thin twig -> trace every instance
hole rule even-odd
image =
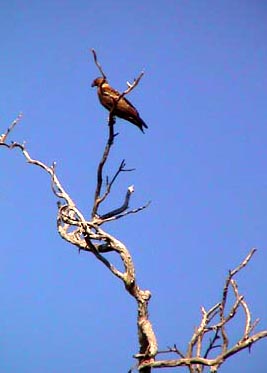
[[[93,219],[95,217],[96,217],[99,206],[102,201],[102,198],[100,197],[103,181],[103,169],[108,158],[110,151],[112,144],[113,146],[114,136],[114,123],[111,117],[110,119],[109,124],[109,135],[104,151],[102,158],[98,166],[97,175],[97,182],[94,200],[94,203],[91,215]]]
[[[130,172],[134,170],[135,169],[125,169],[125,164],[126,166],[125,160],[123,160],[120,165],[118,169],[113,177],[109,183],[109,181],[107,177],[106,184],[106,190],[104,194],[101,197],[99,196],[98,202],[101,203],[107,198],[111,191],[112,186],[121,172]]]
[[[203,357],[206,358],[207,358],[209,354],[211,351],[212,350],[221,346],[215,345],[215,342],[219,339],[220,339],[219,333],[219,329],[216,329],[214,335],[212,339],[210,339],[210,341],[205,353],[204,353]]]
[[[12,122],[10,126],[8,127],[6,132],[0,136],[0,144],[4,144],[6,141],[9,134],[20,121],[22,118],[23,114],[21,113],[19,113],[16,119]]]
[[[94,49],[92,47],[91,51],[93,55],[94,59],[94,61],[100,72],[104,79],[106,79],[106,76],[99,62],[98,63],[97,55]]]
[[[242,341],[247,339],[249,336],[249,335],[251,328],[251,314],[249,308],[244,299],[241,300],[241,305],[243,308],[246,318],[245,328],[244,333],[242,340]],[[232,278],[231,283],[235,296],[238,297],[239,297],[238,288],[236,281],[235,282]]]
[[[130,198],[132,194],[134,191],[134,186],[133,185],[129,187],[128,188],[125,197],[124,202],[121,207],[120,207],[109,212],[105,214],[100,216],[100,218],[101,220],[105,220],[115,216],[121,213],[127,209],[129,205]]]
[[[179,355],[180,357],[184,358],[185,356],[177,347],[175,343],[173,347],[168,347],[168,349],[166,350],[159,350],[157,354],[157,355],[162,354],[175,353]]]
[[[100,219],[103,220],[99,223],[101,224],[112,221],[122,218],[128,215],[137,213],[143,210],[149,206],[151,202],[150,200],[149,202],[144,205],[134,209],[127,211],[124,212],[120,214],[108,217],[104,219],[102,215]],[[112,214],[115,212],[111,212]]]
[[[230,271],[230,276],[231,278],[243,268],[246,266],[251,259],[253,255],[254,255],[257,250],[254,247],[249,253],[247,256],[240,265],[235,268],[234,270]]]

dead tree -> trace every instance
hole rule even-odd
[[[196,327],[186,348],[178,348],[176,344],[164,350],[158,350],[158,342],[152,325],[149,319],[148,308],[151,292],[140,288],[136,282],[135,267],[130,253],[124,243],[103,229],[105,223],[114,221],[122,218],[129,214],[134,214],[148,207],[149,203],[135,209],[129,209],[129,202],[134,191],[134,185],[129,186],[125,194],[122,204],[117,208],[100,215],[99,210],[100,205],[108,198],[117,179],[122,172],[129,172],[123,159],[114,176],[103,181],[103,172],[116,136],[114,129],[115,118],[113,113],[119,100],[126,95],[137,86],[144,73],[140,75],[132,84],[128,83],[128,88],[118,97],[109,113],[108,124],[108,138],[98,167],[95,194],[90,218],[86,217],[66,190],[57,176],[55,163],[49,166],[42,162],[32,158],[24,144],[8,141],[11,133],[22,118],[21,113],[0,137],[0,145],[11,150],[16,149],[20,150],[28,163],[41,168],[50,176],[52,192],[58,200],[57,223],[57,229],[60,236],[65,240],[79,249],[92,254],[116,277],[120,279],[129,295],[135,299],[137,310],[137,325],[139,345],[139,352],[133,356],[138,362],[129,372],[136,370],[143,373],[149,373],[154,368],[187,367],[190,373],[201,373],[207,368],[211,372],[217,372],[222,364],[229,358],[246,348],[250,349],[252,345],[261,339],[267,337],[267,330],[254,332],[259,320],[252,321],[250,309],[244,297],[239,292],[235,277],[249,262],[256,250],[252,249],[245,259],[234,269],[229,271],[218,303],[208,310],[201,308],[201,320],[198,327]],[[235,344],[231,344],[227,332],[226,327],[229,322],[238,316],[238,311],[243,311],[245,315],[245,323],[243,331],[240,331],[240,338]],[[124,271],[120,270],[104,255],[109,252],[114,252],[119,256],[123,264]],[[96,52],[92,50],[95,63],[103,77],[106,77],[97,59]],[[229,305],[229,295],[230,291],[234,296],[234,303]],[[159,355],[169,356],[161,361]]]

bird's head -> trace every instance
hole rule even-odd
[[[93,87],[97,86],[97,87],[101,86],[105,83],[107,83],[106,79],[102,77],[99,77],[97,78],[92,82],[91,87]]]

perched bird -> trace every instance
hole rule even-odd
[[[114,115],[132,123],[135,125],[144,133],[144,128],[149,128],[146,124],[141,118],[136,108],[124,97],[122,97],[117,101],[120,96],[120,93],[111,87],[108,83],[106,79],[102,77],[98,77],[92,83],[91,87],[98,86],[97,91],[99,99],[101,103],[106,109],[110,111],[114,108]]]

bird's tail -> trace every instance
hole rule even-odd
[[[139,118],[133,118],[136,119],[132,122],[144,133],[144,128],[146,128],[147,130],[148,127],[144,121],[143,121],[141,117],[137,117]]]

